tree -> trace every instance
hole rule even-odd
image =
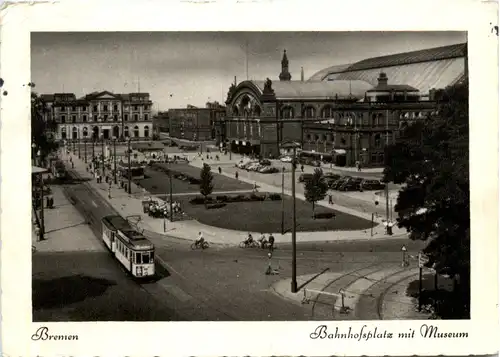
[[[397,223],[399,227],[404,227],[409,231],[411,239],[428,241],[424,252],[429,256],[429,265],[434,266],[437,272],[444,273],[457,277],[459,282],[456,296],[446,302],[448,306],[454,306],[450,318],[468,318],[470,303],[470,240],[469,163],[468,87],[466,83],[446,88],[437,93],[437,111],[424,120],[408,125],[397,142],[386,149],[386,168],[384,172],[384,180],[392,181],[397,184],[403,184],[395,208],[398,216]]]
[[[328,186],[323,176],[323,172],[320,168],[316,168],[311,178],[305,182],[305,197],[308,202],[312,203],[312,208],[313,218],[315,218],[315,203],[325,198],[326,194],[328,190]]]
[[[40,161],[44,162],[47,156],[51,153],[57,150],[58,146],[54,139],[53,133],[56,129],[57,125],[55,121],[51,119],[46,119],[46,115],[48,112],[47,106],[43,99],[34,92],[31,92],[31,130],[32,144],[36,144],[32,151],[32,155],[36,155],[39,151],[40,155]]]
[[[206,204],[207,196],[211,194],[213,190],[213,176],[212,174],[210,165],[204,163],[200,173],[200,193],[204,196],[205,200]]]

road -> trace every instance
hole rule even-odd
[[[310,308],[286,301],[274,294],[270,289],[271,284],[279,279],[291,276],[291,245],[280,245],[273,255],[272,265],[281,272],[277,277],[263,274],[268,265],[267,251],[256,249],[226,248],[215,245],[204,251],[197,250],[193,251],[189,248],[191,242],[145,232],[149,239],[155,244],[158,258],[162,260],[167,268],[157,281],[142,285],[130,279],[108,253],[76,254],[61,256],[51,256],[49,260],[40,255],[33,258],[47,270],[56,266],[53,262],[57,260],[57,272],[71,271],[74,277],[79,274],[88,277],[89,284],[96,288],[79,287],[87,292],[95,290],[99,293],[91,293],[94,298],[60,307],[55,313],[54,308],[41,306],[35,317],[40,321],[50,317],[77,321],[100,320],[134,321],[155,320],[225,321],[238,320],[260,321],[273,320],[299,320],[322,319],[320,315],[312,317]],[[297,274],[314,274],[328,268],[332,271],[354,270],[377,263],[399,263],[401,258],[401,247],[404,242],[410,252],[419,250],[422,245],[407,240],[394,239],[386,240],[354,242],[302,243],[297,246]],[[81,182],[66,186],[69,194],[78,209],[87,216],[96,237],[100,236],[100,218],[115,212],[99,193],[92,191],[86,183]],[[78,289],[70,286],[68,290],[79,294]]]

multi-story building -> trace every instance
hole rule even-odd
[[[170,137],[192,141],[210,141],[216,139],[216,127],[215,123],[220,121],[220,118],[225,116],[226,109],[218,103],[207,103],[206,108],[200,108],[190,105],[186,108],[174,109],[169,109],[168,114]]]
[[[434,88],[443,88],[458,82],[464,78],[466,45],[457,45],[417,52],[382,57],[363,61],[353,65],[333,67],[318,73],[309,80],[291,81],[286,50],[283,56],[279,81],[247,81],[232,84],[227,95],[227,117],[218,123],[221,141],[232,151],[248,154],[257,154],[267,157],[276,157],[283,153],[280,147],[284,141],[295,141],[301,144],[301,150],[334,162],[338,165],[352,166],[359,161],[364,166],[383,166],[385,145],[393,142],[406,122],[427,117],[436,107],[433,96]],[[400,80],[394,82],[387,76],[386,69]],[[409,80],[413,85],[408,85],[403,79]]]
[[[45,115],[57,123],[56,139],[63,140],[79,140],[113,139],[124,139],[129,138],[137,140],[151,138],[153,133],[151,113],[152,102],[148,93],[115,94],[108,91],[90,93],[78,99],[73,93],[42,94],[41,97],[47,105],[48,111]]]

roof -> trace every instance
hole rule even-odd
[[[362,80],[352,80],[338,81],[333,81],[273,81],[271,87],[274,91],[275,95],[277,99],[299,99],[332,98],[336,96],[341,99],[344,98],[360,98],[364,96],[365,92],[373,87],[370,83]],[[261,93],[264,91],[265,81],[249,81],[259,89]]]
[[[103,222],[111,229],[116,230],[123,230],[127,231],[132,229],[132,228],[128,221],[126,220],[122,217],[118,215],[115,215],[111,216],[107,216],[103,218]]]
[[[378,84],[377,86],[367,91],[368,92],[390,91],[401,91],[414,92],[418,92],[419,90],[411,86],[404,84]]]
[[[327,75],[328,77],[334,79],[331,75],[338,74],[344,72],[347,68],[351,66],[353,64],[345,64],[341,65],[337,65],[326,68],[319,71],[312,75],[308,80],[309,81],[320,81],[324,80]]]
[[[404,84],[418,89],[422,94],[427,93],[433,88],[444,88],[455,83],[464,75],[465,65],[465,58],[454,58],[428,62],[424,62],[384,68],[384,71],[387,75],[389,83],[394,84]],[[374,86],[378,85],[377,80],[380,73],[380,68],[369,69],[350,72],[345,72],[337,76],[337,80],[341,79],[344,80],[363,80],[370,83]]]
[[[52,94],[43,94],[41,95],[40,96],[40,97],[43,101],[48,102],[53,102],[54,100],[54,95]]]
[[[465,57],[466,49],[466,44],[462,43],[463,44],[458,44],[433,48],[416,51],[395,54],[371,58],[360,61],[347,68],[347,71],[355,71],[376,68],[383,68],[423,62],[428,62],[461,57]]]

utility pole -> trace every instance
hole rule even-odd
[[[85,163],[87,163],[87,151],[86,146],[87,146],[86,144],[87,140],[88,139],[84,138],[84,149]]]
[[[80,133],[78,130],[78,158],[81,159],[81,155],[80,140]]]
[[[115,137],[113,141],[113,148],[114,166],[114,183],[117,184],[117,173],[116,156],[116,142],[117,138]]]
[[[102,177],[106,176],[105,175],[105,163],[104,159],[105,155],[104,150],[104,135],[102,135],[102,140],[101,144],[102,152]]]
[[[386,212],[387,228],[387,232],[389,232],[389,221],[390,217],[389,202],[389,183],[388,180],[385,184],[386,205]],[[389,111],[387,108],[386,113],[386,146],[385,155],[387,156],[387,150],[389,145]],[[387,157],[386,158],[386,165],[388,164],[387,161]]]
[[[292,227],[292,276],[291,289],[292,293],[297,293],[297,287],[296,264],[296,202],[295,179],[296,154],[296,146],[293,147],[292,166],[292,193],[293,213],[292,218],[293,222]]]
[[[131,152],[130,146],[131,140],[130,136],[128,139],[128,151],[127,149],[128,155],[128,186],[127,188],[129,196],[131,193],[131,156],[130,158]]]
[[[170,221],[173,222],[173,199],[172,186],[173,188],[172,181],[172,174],[170,170],[169,171],[169,189],[170,211]]]
[[[41,195],[40,193],[41,199],[41,205],[40,220],[41,218],[40,227],[40,240],[44,240],[45,227],[44,216],[44,189],[43,174],[41,173],[39,174],[40,179]]]
[[[284,199],[284,179],[285,167],[282,167],[282,200],[281,198],[282,203],[281,222],[281,230],[282,236],[284,233],[284,221],[285,215],[284,208],[285,210]]]

